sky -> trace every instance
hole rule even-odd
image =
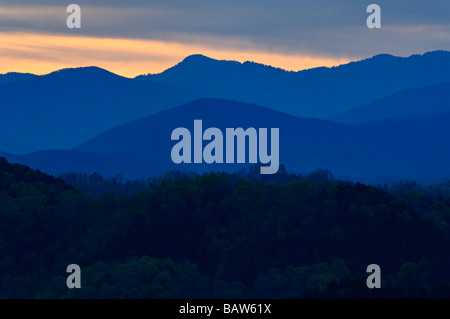
[[[0,73],[13,72],[27,72],[37,74],[44,74],[63,68],[95,65],[127,77],[133,77],[142,74],[162,72],[192,54],[201,54],[217,59],[251,61],[295,71],[321,66],[333,66],[385,53],[400,56],[407,56],[435,50],[450,50],[450,0],[373,0],[369,1],[355,0],[139,0],[74,0],[70,2],[58,0],[0,0]],[[66,9],[71,2],[81,6],[81,29],[69,29],[66,24],[67,14]],[[371,2],[381,6],[381,29],[369,29],[366,24],[367,14],[366,9]]]

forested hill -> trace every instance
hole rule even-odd
[[[240,297],[263,298],[318,297],[337,298],[360,297],[450,297],[450,276],[446,270],[450,265],[449,245],[450,199],[442,196],[434,198],[412,191],[403,193],[400,198],[373,187],[338,181],[315,182],[302,178],[292,178],[284,182],[256,181],[229,174],[211,173],[200,175],[173,174],[155,180],[138,193],[123,196],[108,194],[95,198],[62,181],[19,165],[12,165],[0,158],[0,298],[162,298],[221,298]],[[382,289],[370,290],[366,288],[366,267],[374,262],[382,268]],[[75,263],[81,266],[82,273],[82,289],[69,290],[66,286],[66,266]]]

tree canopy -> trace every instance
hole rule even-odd
[[[250,174],[207,173],[202,175],[172,173],[142,182],[106,181],[100,176],[84,179],[84,186],[96,191],[94,197],[58,178],[0,159],[0,298],[331,298],[365,298],[450,297],[450,275],[445,271],[450,264],[449,248],[450,199],[444,191],[435,196],[410,188],[385,188],[334,180],[327,170],[302,177],[289,174],[283,169],[267,181]],[[382,289],[369,290],[366,286],[366,266],[375,263],[382,268]],[[66,266],[73,263],[80,265],[82,272],[82,289],[67,289],[66,284]],[[110,192],[99,192],[98,185],[107,190],[111,183],[123,185]],[[74,183],[81,180],[73,175],[67,175]]]

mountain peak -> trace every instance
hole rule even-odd
[[[185,57],[181,63],[202,63],[206,62],[217,61],[217,60],[210,58],[201,54],[195,54]]]
[[[99,76],[101,75],[106,76],[104,75],[111,76],[119,76],[107,70],[94,66],[87,66],[89,67],[85,67],[67,68],[58,70],[50,73],[45,76],[57,76],[61,75],[80,76]]]
[[[390,54],[380,54],[373,56],[372,59],[381,60],[388,60],[395,59],[396,57]]]

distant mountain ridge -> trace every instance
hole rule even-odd
[[[137,77],[138,79],[149,80],[165,84],[185,87],[202,93],[204,97],[229,99],[257,104],[298,116],[322,118],[348,110],[402,90],[450,81],[450,51],[434,51],[419,55],[413,55],[407,58],[397,57],[385,54],[331,68],[318,68],[295,72],[291,72],[251,62],[242,63],[234,61],[216,60],[200,55],[189,56],[178,64],[162,73]]]
[[[225,171],[232,172],[249,166],[249,164],[173,164],[170,156],[172,147],[177,142],[170,140],[171,132],[178,127],[186,127],[192,131],[194,119],[202,119],[204,130],[209,127],[217,127],[223,131],[228,127],[280,128],[280,164],[284,164],[288,170],[300,173],[307,173],[320,168],[330,169],[338,178],[351,179],[371,183],[381,183],[403,179],[413,179],[417,181],[430,182],[442,181],[450,178],[450,168],[447,164],[450,160],[450,113],[432,117],[386,120],[354,125],[345,125],[329,121],[307,118],[299,118],[260,106],[219,99],[202,99],[128,123],[107,131],[87,142],[70,150],[31,153],[23,156],[5,155],[9,161],[20,162],[51,173],[60,173],[70,171],[98,172],[106,176],[122,173],[125,177],[136,178],[160,174],[173,169],[201,172],[210,171]]]
[[[48,149],[62,149],[75,146],[110,128],[189,101],[197,97],[197,94],[189,90],[152,82],[146,82],[122,77],[105,70],[95,67],[86,67],[60,70],[43,76],[37,76],[0,85],[0,126],[2,130],[0,137],[0,150],[12,153],[23,153]]]
[[[406,58],[383,55],[333,68],[319,68],[296,72],[291,72],[251,62],[219,61],[199,55],[187,57],[182,62],[160,74],[140,77],[133,79],[125,78],[96,67],[75,68],[59,70],[43,76],[24,74],[0,75],[6,83],[0,84],[0,126],[2,130],[0,137],[0,150],[10,153],[20,154],[49,149],[66,149],[76,146],[113,127],[201,98],[222,98],[260,105],[301,117],[324,118],[371,102],[402,90],[450,81],[450,53],[446,51],[436,51]]]
[[[344,112],[327,117],[327,119],[343,123],[355,123],[372,121],[391,118],[408,118],[430,116],[442,114],[450,112],[450,82],[446,82],[424,87],[408,89],[374,101],[368,104],[357,107]]]

